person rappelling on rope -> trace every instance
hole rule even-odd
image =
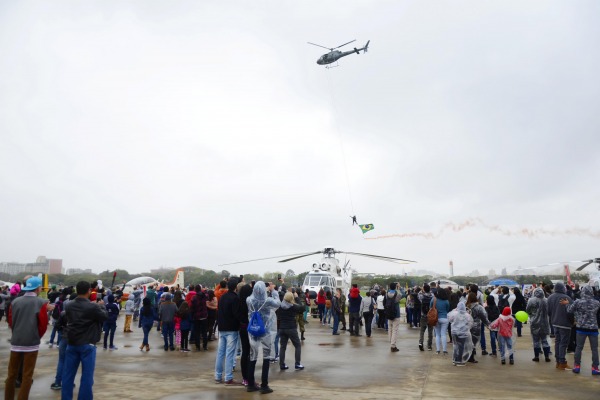
[[[357,218],[355,214],[354,216],[350,216],[350,217],[352,220],[352,226],[357,225],[358,225]]]

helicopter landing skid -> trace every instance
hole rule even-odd
[[[339,67],[339,62],[335,62],[337,63],[334,65],[326,65],[325,68],[328,69]]]

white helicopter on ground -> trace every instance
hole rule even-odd
[[[564,273],[567,282],[571,287],[575,286],[571,279],[571,274],[570,263],[584,263],[574,271],[580,272],[591,264],[597,264],[597,271],[591,271],[587,272],[589,280],[588,284],[600,290],[600,258],[594,258],[596,259],[569,261],[548,264],[536,267],[526,268],[520,268],[514,271],[513,274],[518,275],[547,275]]]
[[[176,273],[173,281],[169,283],[159,282],[155,278],[147,276],[138,277],[131,280],[124,285],[123,289],[123,294],[124,300],[133,292],[136,287],[142,288],[145,292],[150,287],[156,285],[160,288],[165,287],[176,287],[183,289],[184,287],[184,272],[181,268],[176,270]]]
[[[326,65],[331,64],[337,61],[341,58],[354,53],[360,54],[360,51],[367,53],[370,40],[366,43],[364,47],[359,49],[355,47],[352,51],[343,52],[335,49],[339,48],[356,41],[357,40],[353,40],[344,44],[333,48],[329,48],[321,45],[309,42],[307,43],[309,44],[324,48],[330,50],[330,52],[323,55],[317,60],[317,65]],[[326,68],[332,68],[332,66],[326,66]]]

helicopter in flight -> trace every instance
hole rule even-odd
[[[337,61],[341,58],[354,53],[360,54],[360,51],[367,53],[370,40],[367,42],[363,48],[356,48],[352,49],[354,50],[343,52],[336,49],[340,48],[357,40],[353,40],[339,46],[333,48],[329,48],[321,45],[309,42],[307,43],[309,44],[324,48],[330,50],[330,52],[323,55],[317,60],[317,65],[326,65],[326,68],[331,68],[334,66],[328,66],[328,64],[331,64]]]

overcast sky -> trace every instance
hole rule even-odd
[[[96,271],[120,267],[135,273],[155,268],[188,265],[221,270],[220,263],[312,251],[325,247],[418,260],[416,267],[448,273],[448,260],[454,260],[455,273],[522,267],[600,256],[600,239],[592,234],[505,235],[479,225],[459,231],[448,230],[436,239],[392,237],[370,241],[363,238],[408,233],[438,232],[448,223],[477,218],[510,232],[525,228],[561,232],[575,227],[600,232],[600,164],[598,153],[600,142],[600,3],[596,1],[359,1],[2,1],[0,10],[0,261],[33,262],[38,255],[63,259],[64,268],[91,268]],[[354,38],[358,47],[371,40],[368,53],[341,58],[338,68],[326,69],[315,62],[327,50],[306,44],[308,40],[332,48]],[[319,258],[308,258],[282,265],[269,261],[225,267],[235,273],[306,269]],[[401,273],[403,266],[353,257],[350,264],[360,272]],[[351,225],[350,214],[376,228],[366,234]]]

